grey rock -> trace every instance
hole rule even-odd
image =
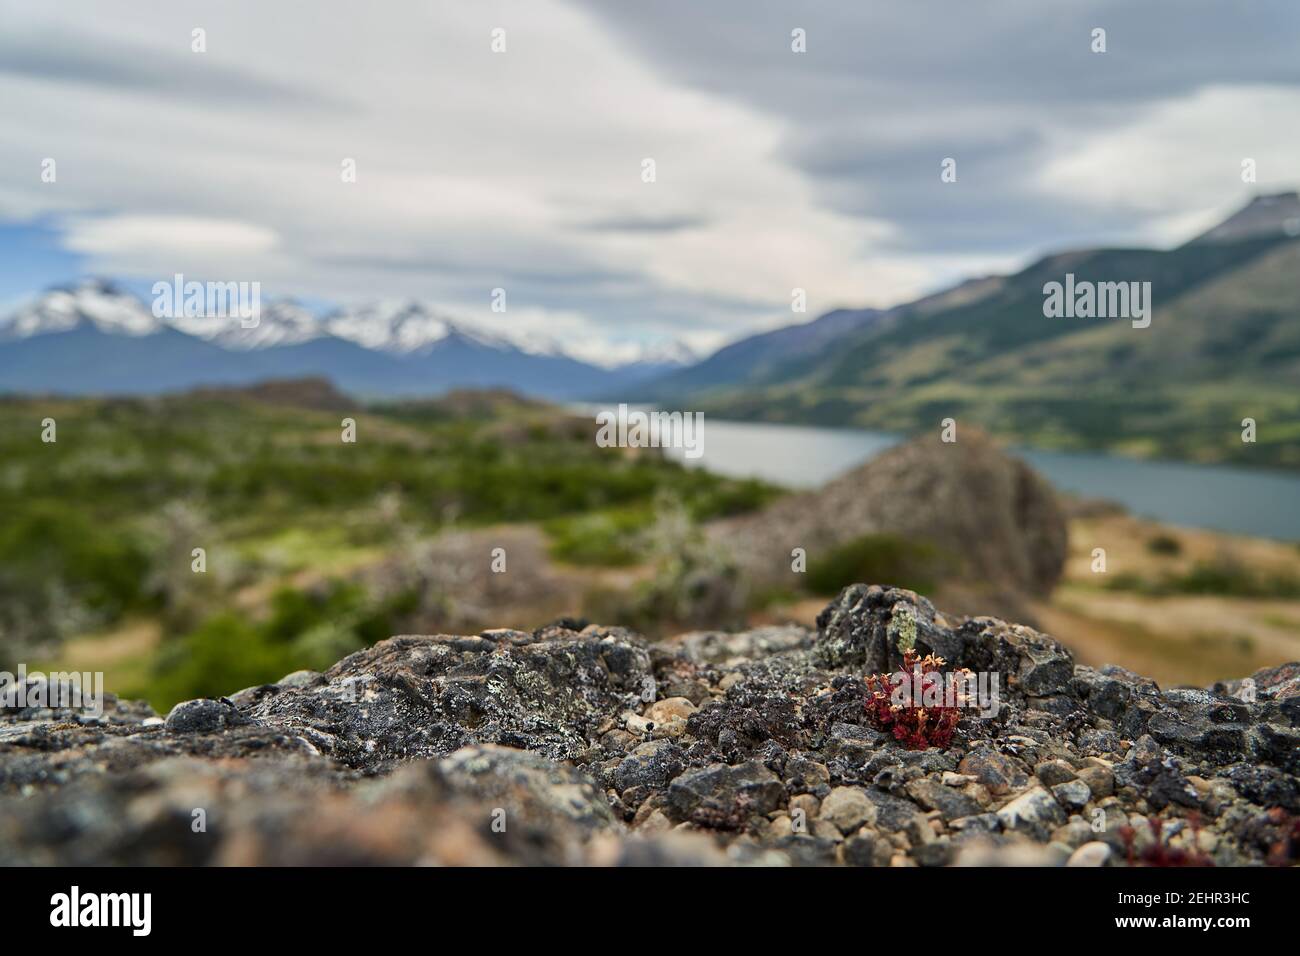
[[[1004,829],[1024,833],[1037,840],[1045,842],[1053,828],[1064,823],[1066,819],[1065,813],[1050,793],[1038,788],[1033,788],[1020,795],[996,812]]]
[[[905,787],[907,794],[925,810],[938,810],[945,821],[966,817],[980,813],[982,809],[977,801],[955,789],[945,785],[936,778],[928,777],[910,782]]]
[[[639,747],[631,754],[622,760],[614,774],[615,788],[621,793],[638,786],[663,789],[685,768],[683,753],[679,747],[666,741],[655,741]]]
[[[1109,730],[1099,729],[1088,729],[1079,734],[1079,749],[1082,754],[1088,756],[1105,756],[1121,753],[1121,739],[1118,733]]]
[[[1075,770],[1066,761],[1058,760],[1043,761],[1035,767],[1035,775],[1044,786],[1051,787],[1075,779],[1077,775]]]
[[[1114,791],[1114,775],[1111,770],[1104,767],[1094,766],[1086,766],[1079,769],[1078,778],[1086,784],[1093,795],[1098,798],[1103,798],[1111,795]]]
[[[841,833],[848,834],[854,832],[874,816],[874,806],[868,799],[864,791],[858,788],[846,787],[835,787],[822,802],[820,811],[821,818],[827,820],[837,827]]]
[[[959,772],[973,777],[993,794],[1003,794],[1023,788],[1028,782],[1028,776],[1021,764],[1013,758],[993,751],[979,750],[965,756],[959,764]]]
[[[1271,809],[1300,814],[1300,696],[1291,693],[1294,666],[1259,673],[1254,704],[1221,690],[1165,690],[1123,669],[1078,667],[1063,681],[1068,656],[1043,634],[989,618],[951,620],[910,591],[863,586],[848,589],[828,608],[816,647],[787,629],[650,644],[624,629],[560,621],[533,632],[498,630],[471,635],[400,636],[350,655],[322,674],[304,673],[217,699],[184,702],[162,721],[147,705],[106,696],[102,715],[86,715],[42,707],[0,708],[0,865],[79,865],[576,864],[865,864],[1060,863],[1091,842],[1110,847],[1109,865],[1124,865],[1122,826],[1151,817],[1172,830],[1195,808],[1219,865],[1260,865],[1278,839]],[[905,644],[1002,677],[1002,708],[994,720],[966,717],[949,748],[911,751],[869,723],[862,680],[865,669],[894,664]],[[672,739],[627,733],[628,714],[649,721],[646,688],[665,698],[652,713],[675,723]],[[195,841],[180,807],[205,806],[212,826],[204,841]],[[1093,833],[1094,809],[1103,812],[1105,828]],[[727,654],[725,669],[707,658]],[[492,829],[499,810],[506,828]]]
[[[1162,809],[1172,803],[1194,809],[1199,807],[1200,801],[1195,789],[1187,779],[1177,762],[1160,747],[1153,737],[1146,735],[1138,739],[1128,757],[1114,767],[1115,782],[1122,787],[1130,787],[1141,792],[1153,808]]]
[[[1078,810],[1084,808],[1092,798],[1092,794],[1087,784],[1080,780],[1071,780],[1052,787],[1051,791],[1053,795],[1063,807],[1072,810]]]
[[[1074,850],[1068,860],[1066,865],[1070,867],[1100,867],[1105,865],[1113,855],[1109,846],[1105,843],[1097,841],[1086,843]]]
[[[186,701],[176,704],[166,717],[165,726],[168,731],[174,733],[210,733],[243,723],[248,723],[233,704],[223,700],[205,698]]]
[[[1000,831],[1002,826],[1001,821],[996,813],[983,813],[954,819],[949,825],[954,831],[979,834],[992,834]]]
[[[737,766],[717,765],[677,776],[668,787],[668,804],[677,818],[717,829],[741,829],[757,818],[764,816],[784,803],[785,793],[779,778],[762,764],[750,762]]]
[[[865,831],[861,831],[845,841],[843,851],[846,864],[859,867],[879,867],[888,866],[893,853],[893,846],[879,835]]]

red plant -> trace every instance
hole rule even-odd
[[[933,655],[920,658],[913,649],[904,653],[903,670],[892,674],[878,674],[867,677],[865,682],[870,693],[866,701],[866,710],[871,723],[879,729],[889,732],[909,749],[944,748],[951,742],[960,718],[960,701],[956,700],[945,685],[944,674],[940,669],[945,662],[943,658]]]
[[[1300,859],[1300,817],[1294,816],[1280,807],[1274,807],[1266,813],[1273,841],[1270,846],[1267,863],[1272,866],[1290,866]]]
[[[1164,821],[1151,817],[1148,822],[1154,838],[1153,843],[1146,846],[1139,852],[1135,848],[1136,832],[1132,826],[1124,825],[1117,830],[1125,845],[1127,861],[1130,866],[1173,867],[1213,867],[1213,862],[1207,855],[1196,848],[1200,830],[1200,817],[1193,813],[1188,819],[1193,833],[1192,849],[1174,848],[1169,846],[1163,838]]]

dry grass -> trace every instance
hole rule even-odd
[[[1155,678],[1161,685],[1190,684],[1202,686],[1219,679],[1243,676],[1261,668],[1300,659],[1300,599],[1264,599],[1211,595],[1152,596],[1135,591],[1111,590],[1105,586],[1121,574],[1148,580],[1185,573],[1199,562],[1229,560],[1262,575],[1300,575],[1300,551],[1293,544],[1163,525],[1122,515],[1075,520],[1071,525],[1071,551],[1064,579],[1049,602],[1033,607],[1043,629],[1070,646],[1081,664],[1114,663]],[[1173,537],[1180,545],[1177,554],[1154,553],[1148,545],[1157,537]],[[1106,574],[1092,572],[1093,548],[1106,550]]]

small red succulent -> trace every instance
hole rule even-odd
[[[946,692],[942,667],[945,663],[943,658],[933,655],[922,658],[913,650],[907,650],[904,655],[903,669],[892,674],[878,674],[865,678],[869,694],[866,701],[866,710],[871,723],[879,729],[889,732],[909,749],[944,748],[951,742],[960,718],[960,701],[952,700]]]
[[[1170,847],[1163,838],[1164,821],[1157,818],[1149,818],[1149,824],[1154,840],[1140,851],[1135,850],[1136,832],[1132,826],[1127,825],[1120,827],[1118,832],[1125,845],[1127,861],[1130,866],[1170,867],[1213,867],[1214,863],[1206,854],[1195,848],[1199,841],[1200,821],[1198,814],[1191,814],[1188,820],[1193,832],[1192,849]]]

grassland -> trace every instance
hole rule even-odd
[[[111,691],[147,697],[160,708],[187,697],[275,679],[293,668],[326,666],[342,654],[406,628],[435,629],[449,625],[449,593],[491,574],[491,539],[471,536],[497,526],[546,527],[548,547],[585,561],[609,559],[610,536],[583,534],[584,523],[612,520],[629,529],[645,529],[666,501],[699,519],[756,507],[776,492],[758,483],[724,479],[650,455],[596,447],[588,424],[551,408],[502,395],[353,408],[339,395],[296,404],[291,393],[270,400],[234,390],[148,399],[6,399],[0,406],[0,664],[42,662],[109,671]],[[546,556],[513,555],[511,582],[526,580]],[[344,441],[344,418],[355,420],[356,442]],[[429,547],[444,540],[463,543],[459,553]],[[45,420],[53,420],[55,441],[42,441]],[[484,603],[499,596],[481,587]]]
[[[781,493],[777,488],[684,468],[654,453],[597,447],[591,422],[509,396],[454,396],[436,402],[352,408],[339,395],[305,402],[233,391],[138,401],[6,399],[0,409],[0,669],[23,661],[32,669],[104,670],[108,690],[165,708],[180,700],[270,681],[299,668],[323,669],[351,651],[395,633],[453,631],[492,626],[534,627],[559,615],[583,615],[655,634],[791,620],[808,624],[841,585],[861,580],[911,585],[947,607],[1034,621],[1073,648],[1082,663],[1117,663],[1169,683],[1198,684],[1300,657],[1300,551],[1293,545],[1166,527],[1121,515],[1075,519],[1070,526],[1071,556],[1063,581],[1049,601],[987,607],[952,586],[946,557],[884,535],[866,536],[810,562],[802,590],[753,594],[701,528],[710,519],[757,509]],[[344,417],[356,420],[356,443],[341,441]],[[43,419],[55,419],[57,442],[41,441]],[[1092,571],[1092,551],[1107,549],[1106,572]],[[495,574],[492,563],[499,548],[510,573]]]

